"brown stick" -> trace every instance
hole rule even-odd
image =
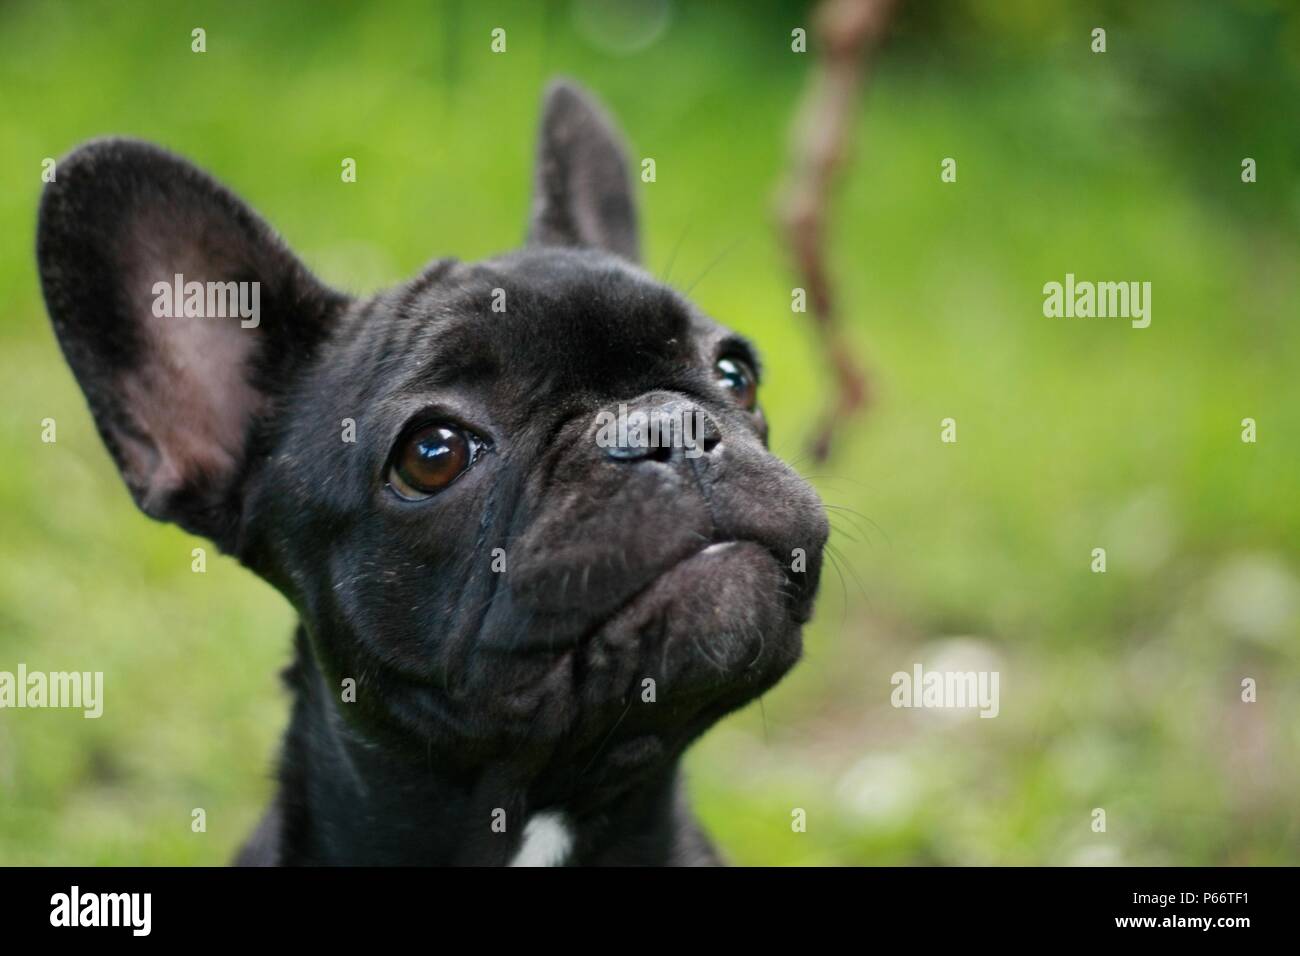
[[[835,393],[813,440],[811,452],[818,463],[828,458],[835,428],[867,402],[867,380],[841,329],[836,299],[825,261],[824,238],[832,181],[844,160],[869,58],[882,40],[895,0],[823,0],[814,13],[814,33],[821,50],[792,127],[790,170],[778,196],[778,220],[807,293],[810,312],[835,384]]]

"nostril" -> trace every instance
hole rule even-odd
[[[653,446],[611,446],[604,449],[606,456],[612,460],[628,462],[643,461],[652,461],[662,463],[669,463],[677,456],[677,450],[669,445],[655,445]]]
[[[638,446],[624,445],[610,445],[604,448],[605,455],[612,460],[623,461],[633,461],[645,459],[657,450]]]
[[[650,461],[658,463],[669,463],[680,460],[692,460],[712,452],[721,444],[722,437],[718,424],[697,406],[681,399],[659,403],[634,406],[629,410],[627,404],[619,405],[617,414],[611,409],[602,410],[597,417],[596,443],[608,459],[625,462]]]

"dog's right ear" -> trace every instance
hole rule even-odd
[[[276,397],[327,334],[348,299],[320,284],[256,214],[228,190],[191,164],[155,146],[128,140],[104,140],[85,145],[60,162],[41,200],[37,241],[38,266],[47,307],[62,349],[87,399],[99,431],[139,507],[152,517],[172,521],[232,551],[237,535],[242,480],[248,473],[257,426],[273,412]]]

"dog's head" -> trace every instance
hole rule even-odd
[[[636,218],[623,149],[601,111],[575,87],[557,83],[546,96],[528,245],[521,251],[472,265],[440,260],[403,287],[357,301],[321,285],[242,201],[193,166],[153,146],[122,140],[92,142],[61,162],[41,204],[37,255],[49,314],[107,445],[141,509],[211,539],[278,587],[296,605],[339,711],[354,727],[464,766],[511,759],[540,768],[600,759],[624,773],[666,761],[718,717],[770,687],[797,659],[817,582],[828,525],[812,488],[769,452],[753,346],[638,268]],[[342,703],[341,685],[355,680],[355,702]]]

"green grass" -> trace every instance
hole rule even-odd
[[[792,277],[768,221],[806,60],[788,54],[789,25],[805,22],[798,6],[746,17],[699,5],[680,11],[658,43],[626,58],[595,51],[560,10],[549,23],[540,5],[462,6],[452,26],[436,5],[340,5],[326,24],[282,5],[16,5],[0,7],[0,511],[0,668],[104,670],[106,715],[98,721],[59,711],[0,711],[0,863],[225,863],[270,796],[272,757],[288,711],[275,674],[288,658],[292,613],[277,593],[210,549],[207,574],[190,573],[192,538],[137,514],[96,435],[45,319],[31,255],[41,162],[96,134],[123,133],[155,140],[192,157],[248,198],[327,281],[360,292],[399,280],[436,255],[482,256],[515,245],[523,231],[537,98],[546,76],[569,72],[596,89],[622,121],[638,155],[656,158],[658,182],[640,185],[649,268],[687,288],[704,309],[755,338],[767,355],[766,405],[777,449],[813,476],[825,499],[870,518],[834,514],[844,578],[829,568],[804,663],[778,688],[707,735],[686,762],[698,810],[729,856],[739,863],[1300,863],[1300,495],[1300,327],[1297,323],[1300,189],[1283,163],[1261,164],[1258,184],[1239,183],[1240,157],[1274,155],[1287,104],[1250,102],[1230,134],[1194,125],[1195,106],[1137,84],[1058,30],[1029,54],[969,41],[961,66],[901,53],[884,61],[863,111],[833,222],[833,264],[856,345],[870,367],[875,400],[826,466],[810,466],[802,453],[827,384],[806,320],[789,312]],[[1001,716],[991,721],[891,708],[890,674],[942,660],[976,660],[1002,674]],[[1153,282],[1153,324],[1043,318],[1041,286],[1064,276]],[[1160,63],[1194,41],[1146,17],[1113,35]],[[1296,61],[1237,60],[1233,69],[1295,76]],[[490,54],[491,27],[508,28],[509,53]],[[939,183],[942,157],[958,158],[958,183]],[[208,29],[208,54],[189,52],[192,27]],[[357,158],[358,183],[340,183],[339,160]],[[1259,421],[1258,444],[1239,441],[1241,418]],[[1089,572],[1092,548],[1108,549],[1107,574]],[[1240,702],[1241,678],[1258,680],[1259,702]],[[958,443],[938,441],[944,417],[957,419]],[[45,417],[57,420],[58,443],[39,441]],[[207,810],[207,833],[190,832],[194,807]],[[791,809],[807,811],[807,833],[791,832]],[[1089,829],[1095,807],[1107,810],[1107,833]]]

